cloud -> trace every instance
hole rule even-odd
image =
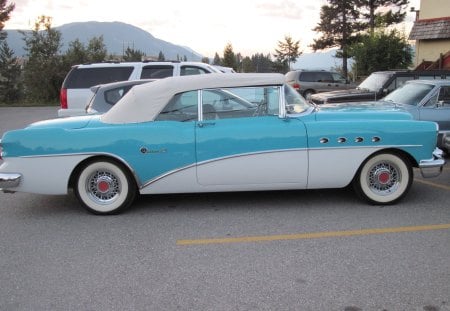
[[[256,5],[257,10],[264,16],[275,17],[285,18],[292,19],[298,19],[302,17],[303,9],[301,6],[290,0],[284,0],[276,3],[270,2],[266,2]]]

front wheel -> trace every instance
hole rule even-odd
[[[95,214],[101,215],[116,214],[128,207],[133,203],[137,191],[135,183],[130,177],[128,173],[122,166],[107,160],[90,162],[81,169],[76,180],[74,191],[76,196],[82,205],[89,211]]]
[[[413,178],[413,172],[411,166],[406,160],[397,155],[389,153],[381,153],[369,158],[362,166],[358,172],[353,184],[356,193],[363,199],[373,204],[386,205],[395,203],[402,199],[407,193],[411,186]]]

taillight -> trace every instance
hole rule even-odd
[[[299,83],[295,83],[291,86],[298,91],[300,88],[300,84]]]
[[[60,103],[61,109],[66,109],[68,108],[67,97],[67,89],[65,88],[61,88],[60,95]]]

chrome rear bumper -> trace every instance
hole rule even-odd
[[[433,153],[433,158],[429,160],[421,160],[419,164],[420,171],[422,176],[425,178],[430,178],[439,176],[441,173],[445,164],[445,160],[442,158],[443,154],[442,150],[436,148],[434,152]]]
[[[22,176],[21,174],[15,173],[0,173],[0,190],[3,191],[8,192],[8,188],[13,188],[19,186]]]

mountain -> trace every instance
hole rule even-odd
[[[124,50],[128,47],[144,52],[148,56],[158,56],[159,52],[162,51],[166,59],[175,59],[186,56],[187,60],[197,61],[201,60],[202,55],[189,48],[181,46],[156,38],[148,32],[132,25],[120,22],[77,22],[67,24],[54,28],[62,33],[62,52],[66,51],[70,42],[79,39],[82,43],[87,44],[91,38],[96,37],[103,36],[104,43],[107,47],[108,53],[122,55]],[[7,41],[10,47],[15,53],[16,57],[25,55],[23,36],[18,30],[4,30],[8,33]]]
[[[334,57],[338,49],[330,49],[330,50],[323,52],[308,53],[304,53],[299,57],[295,63],[291,64],[291,66],[293,69],[324,70],[329,70],[342,67],[342,59]],[[353,61],[352,59],[348,59],[348,68],[351,68]]]
[[[67,24],[54,28],[62,33],[62,52],[66,51],[70,42],[79,39],[82,43],[87,44],[89,40],[95,37],[103,36],[104,43],[107,47],[108,53],[113,54],[122,55],[124,50],[128,47],[144,52],[148,56],[157,56],[161,50],[166,59],[174,60],[178,57],[185,57],[191,61],[200,61],[203,56],[189,47],[176,45],[172,43],[156,38],[148,32],[135,26],[120,22],[77,22]],[[295,69],[321,69],[328,70],[332,68],[338,67],[342,64],[342,60],[334,57],[336,49],[325,52],[309,53],[303,53],[291,67]],[[18,30],[4,30],[8,33],[7,41],[11,49],[14,51],[15,55],[20,57],[25,55],[23,36]]]

